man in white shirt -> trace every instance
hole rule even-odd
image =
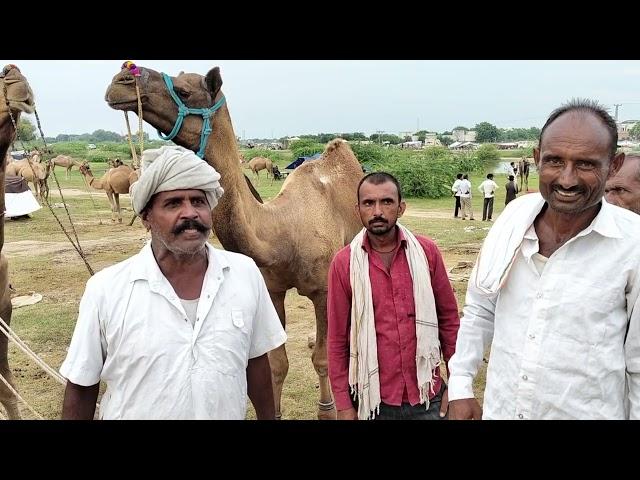
[[[498,186],[493,180],[494,175],[490,173],[486,175],[486,180],[482,182],[478,188],[480,192],[484,194],[483,215],[482,220],[491,222],[492,218],[493,208],[495,192]]]
[[[638,252],[640,216],[610,205],[603,198],[606,179],[616,173],[624,159],[624,153],[617,153],[617,124],[606,111],[593,101],[575,100],[553,112],[542,129],[534,157],[539,170],[540,193],[526,195],[509,203],[488,234],[470,278],[455,353],[449,364],[450,419],[640,419],[640,256]],[[485,350],[491,343],[491,350],[486,379],[483,412],[473,395],[472,384]]]
[[[243,255],[214,249],[207,241],[211,228],[211,213],[223,192],[218,181],[221,175],[191,151],[180,147],[167,146],[143,153],[143,174],[130,188],[133,207],[151,234],[151,239],[136,256],[100,271],[89,280],[80,304],[79,316],[67,356],[59,371],[68,379],[63,406],[62,419],[93,419],[101,379],[108,386],[101,400],[100,419],[245,419],[248,394],[259,419],[275,419],[275,407],[267,352],[283,344],[286,337],[259,270],[253,260]]]
[[[471,220],[475,220],[474,219],[471,201],[472,196],[471,191],[471,184],[468,178],[468,174],[464,174],[461,182],[459,188],[462,207],[462,220],[466,220],[466,216],[469,215]]]

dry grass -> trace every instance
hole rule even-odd
[[[44,296],[40,303],[14,310],[12,327],[27,344],[56,370],[63,361],[74,327],[79,301],[89,274],[83,263],[48,210],[44,208],[33,214],[30,220],[6,221],[4,253],[9,257],[12,285],[20,295],[36,291]],[[74,170],[69,181],[59,176],[63,189],[70,189],[67,198],[80,241],[90,263],[95,271],[127,258],[138,251],[148,236],[138,220],[130,227],[126,225],[131,217],[130,209],[124,213],[124,225],[111,224],[109,206],[105,194],[92,190],[92,199],[85,191],[79,173]],[[309,334],[316,332],[312,303],[292,290],[286,297],[288,345],[290,368],[284,389],[282,403],[283,419],[315,419],[317,413],[318,381],[310,359],[311,351],[307,346]],[[434,238],[442,250],[448,269],[461,261],[473,261],[489,224],[480,221],[464,222],[450,218],[453,201],[408,199],[409,208],[402,222],[414,231]],[[43,418],[51,419],[60,418],[63,388],[10,343],[9,358],[19,391]],[[463,304],[467,282],[453,282],[460,311]],[[484,382],[484,367],[476,382],[476,392],[481,399]],[[264,182],[260,192],[267,200],[275,189]],[[56,190],[52,188],[50,202],[61,202]],[[24,418],[35,418],[25,407],[21,406]],[[129,198],[122,196],[121,205],[130,208]],[[55,208],[56,214],[63,220],[65,209]],[[500,211],[503,200],[496,199],[496,210]],[[220,247],[216,239],[212,239],[213,244]],[[474,204],[482,201],[476,196]],[[248,417],[254,417],[251,408]]]

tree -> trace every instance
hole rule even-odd
[[[634,126],[629,132],[629,134],[631,138],[636,140],[640,140],[640,122],[637,122]]]
[[[476,140],[481,143],[490,142],[494,142],[498,140],[500,136],[500,133],[497,127],[487,122],[481,122],[475,126],[474,130],[476,131]]]
[[[421,130],[419,131],[414,133],[414,135],[418,137],[418,140],[424,142],[427,134],[431,133],[433,133],[426,130]]]
[[[20,118],[18,125],[18,136],[20,140],[25,141],[30,141],[35,139],[35,133],[36,127],[26,118]]]
[[[441,145],[447,146],[453,143],[453,139],[443,134],[444,135],[437,135],[437,139],[443,144]]]
[[[462,126],[458,126],[453,129],[454,131],[457,130],[461,130],[468,131],[470,130],[466,127]]]

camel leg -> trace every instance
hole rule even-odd
[[[285,344],[269,352],[268,355],[272,374],[272,378],[274,398],[276,419],[281,419],[282,415],[281,408],[281,400],[284,381],[287,375],[289,367],[289,362],[287,357]],[[284,329],[286,325],[286,315],[284,306],[284,302],[286,291],[284,292],[269,292],[273,304],[277,312]]]
[[[71,167],[67,167],[66,172],[66,180],[69,180],[69,176]]]
[[[35,196],[38,201],[41,201],[40,191],[39,188],[37,176],[36,178],[34,174],[33,183],[35,192]]]
[[[115,222],[115,206],[113,197],[113,193],[112,193],[108,191],[106,192],[110,205],[112,214],[111,216],[111,220],[114,224]]]
[[[320,393],[320,398],[318,406],[318,420],[329,420],[336,419],[336,415],[335,404],[333,399],[328,376],[327,332],[327,313],[326,300],[327,291],[324,290],[313,294],[310,298],[314,304],[316,319],[316,339],[312,355],[312,361],[319,379]]]
[[[11,321],[12,310],[8,280],[8,263],[5,256],[1,254],[0,263],[0,289],[2,292],[0,303],[0,316],[9,326]],[[21,419],[18,407],[18,400],[6,386],[4,382],[0,382],[0,400],[6,411],[9,419]],[[15,390],[16,386],[8,363],[8,339],[4,334],[0,333],[0,373]]]
[[[120,207],[119,202],[119,195],[118,193],[114,193],[115,204],[119,223],[122,223],[122,216]]]

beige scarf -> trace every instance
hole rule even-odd
[[[349,383],[352,395],[359,400],[358,418],[362,420],[375,417],[381,403],[375,326],[372,293],[370,281],[368,253],[361,247],[367,229],[363,229],[350,243],[350,281],[352,292],[350,340]],[[417,347],[416,354],[417,377],[420,394],[420,402],[429,408],[429,392],[433,392],[433,371],[440,363],[440,348],[437,313],[431,283],[428,261],[421,245],[410,231],[398,223],[407,241],[406,255],[412,280],[415,306]]]
[[[493,225],[483,243],[469,281],[473,283],[484,296],[494,296],[504,284],[521,246],[525,233],[529,229],[544,206],[545,202],[540,193],[533,193],[519,197],[508,204]]]

